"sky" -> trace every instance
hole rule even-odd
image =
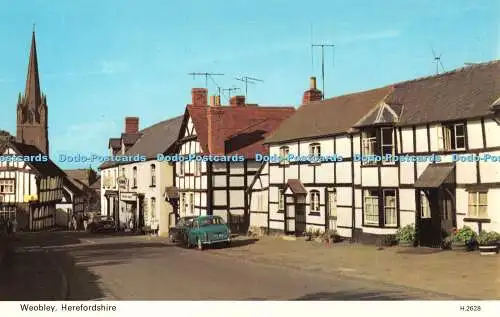
[[[48,99],[50,155],[62,168],[88,167],[90,163],[67,163],[57,162],[60,154],[107,154],[108,139],[120,135],[124,128],[124,116],[140,116],[140,128],[183,114],[185,106],[191,101],[190,88],[205,87],[205,78],[187,75],[192,72],[208,72],[225,74],[208,81],[209,94],[217,94],[217,87],[241,89],[233,94],[244,94],[245,85],[234,78],[244,76],[262,79],[257,83],[248,85],[248,102],[264,105],[299,105],[304,91],[308,88],[310,76],[316,76],[321,90],[321,49],[311,49],[311,44],[333,44],[335,48],[325,48],[325,96],[329,97],[378,87],[399,81],[435,74],[434,54],[440,57],[445,72],[468,64],[500,59],[500,0],[421,0],[417,1],[401,0],[329,0],[303,1],[269,0],[185,0],[181,1],[139,0],[0,0],[0,128],[15,134],[17,95],[24,90],[32,29],[35,22],[41,87]],[[227,91],[221,100],[227,102]]]

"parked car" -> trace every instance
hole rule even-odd
[[[92,233],[99,232],[112,232],[117,231],[117,230],[114,219],[112,217],[108,216],[97,216],[93,218],[93,220],[87,226],[87,231]]]
[[[222,244],[229,248],[231,241],[231,232],[228,226],[222,218],[218,216],[199,216],[193,220],[193,223],[187,231],[187,235],[186,244],[188,248],[194,245],[200,250],[202,250],[209,245]]]
[[[169,239],[172,243],[179,242],[185,242],[186,240],[187,231],[190,227],[192,225],[193,221],[196,217],[192,216],[190,217],[184,217],[180,218],[176,226],[170,228],[169,231]]]

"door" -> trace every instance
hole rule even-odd
[[[306,231],[306,212],[305,195],[297,195],[295,198],[295,233],[298,235],[303,235]]]
[[[294,197],[291,195],[285,195],[285,221],[286,223],[285,228],[285,232],[286,234],[290,233],[294,233],[296,232],[296,228],[295,224],[296,222],[295,201]]]
[[[441,221],[441,229],[443,233],[449,233],[453,229],[455,221],[454,217],[455,213],[454,200],[454,196],[452,192],[448,189],[442,189],[442,198]]]
[[[441,241],[441,196],[437,188],[428,189],[420,191],[420,222],[419,245],[429,247],[441,247]]]
[[[328,206],[328,227],[329,229],[336,230],[337,226],[337,196],[336,192],[328,192],[328,202],[327,200]]]

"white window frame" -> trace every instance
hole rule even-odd
[[[454,146],[453,150],[465,150],[466,142],[466,127],[465,123],[455,123],[457,124],[453,124],[453,135],[455,147]],[[463,128],[463,135],[458,136],[457,133],[457,128],[458,126],[462,126]],[[463,147],[459,147],[457,146],[458,142],[456,141],[459,139],[463,139]]]
[[[288,165],[289,163],[288,157],[289,155],[289,147],[287,146],[283,146],[279,148],[280,156],[280,164],[284,165]]]
[[[468,210],[467,217],[472,218],[476,218],[481,219],[488,218],[488,193],[485,191],[469,191],[468,196]],[[486,210],[484,215],[480,214],[480,207],[485,207]],[[481,196],[485,197],[485,203],[481,204]],[[475,201],[474,202],[472,198],[470,197],[475,197]]]
[[[312,163],[318,163],[320,162],[315,160],[319,160],[321,156],[321,144],[319,143],[313,143],[309,145],[309,153],[311,157],[312,161]]]
[[[202,166],[202,162],[198,160],[195,160],[194,164],[195,164],[194,170],[194,174],[197,176],[200,176],[201,174]]]
[[[156,199],[155,197],[151,197],[150,199],[151,207],[151,219],[155,219],[156,217]]]
[[[380,213],[379,206],[379,196],[377,195],[372,195],[370,194],[371,190],[365,190],[364,194],[363,209],[363,221],[365,225],[374,225],[379,226],[379,211]],[[376,216],[375,219],[377,220],[371,220],[372,216]]]
[[[194,193],[190,193],[189,196],[189,209],[191,214],[194,214]]]
[[[384,227],[397,227],[398,214],[397,201],[397,193],[395,189],[385,189],[381,192],[383,193],[383,197]],[[394,197],[394,201],[393,199],[394,205],[392,206],[387,206],[386,203],[386,197],[390,197]],[[388,192],[393,192],[394,194],[393,196],[391,195],[387,195]],[[388,222],[388,218],[392,220],[392,222]],[[391,218],[388,216],[392,214]]]
[[[320,210],[320,192],[317,190],[311,190],[309,194],[309,200],[310,198],[309,204],[310,208],[310,212],[319,212]]]
[[[394,129],[391,127],[382,127],[380,131],[380,152],[382,156],[386,155],[388,153],[385,153],[384,149],[390,146],[391,150],[392,151],[388,154],[395,155],[395,136]],[[391,143],[384,143],[384,131],[390,131],[391,137]],[[392,160],[386,161],[384,159],[383,164],[395,164],[395,161]]]
[[[150,171],[151,187],[156,187],[156,166],[155,164],[151,164],[150,167]]]
[[[0,193],[5,194],[14,194],[15,192],[15,179],[0,179]]]
[[[284,210],[284,207],[285,203],[284,205],[285,199],[284,190],[279,190],[278,205],[278,210]]]
[[[137,166],[134,166],[132,170],[133,170],[133,183],[132,181],[133,185],[132,183],[133,188],[136,188],[137,186]]]

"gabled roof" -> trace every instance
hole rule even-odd
[[[488,116],[492,115],[490,107],[500,96],[500,60],[479,64],[458,69],[438,75],[395,84],[394,91],[386,100],[388,105],[397,104],[404,106],[398,125],[399,126],[458,120]]]
[[[47,162],[41,161],[42,162],[30,161],[25,163],[34,169],[34,171],[45,177],[50,176],[57,176],[66,177],[66,174],[49,158]],[[37,155],[46,156],[36,146],[30,145],[13,141],[9,141],[6,146],[10,145],[19,155],[24,156],[39,156]]]
[[[280,142],[333,135],[349,132],[353,125],[362,118],[391,92],[390,86],[380,88],[357,93],[354,93],[314,102],[302,105],[293,116],[283,122],[281,126],[264,141],[267,143],[276,143]]]
[[[120,149],[121,147],[121,139],[119,138],[111,138],[109,139],[108,148],[116,149]]]
[[[286,188],[290,188],[293,194],[307,194],[307,191],[302,183],[299,179],[289,179],[287,182]]]
[[[140,136],[125,153],[126,156],[143,155],[148,159],[154,159],[157,154],[162,154],[168,151],[176,143],[179,132],[184,116],[179,116],[162,121],[152,125],[142,130],[136,135]],[[120,162],[106,162],[100,165],[99,169],[107,168],[120,165],[129,164],[129,162],[120,164]]]
[[[101,178],[102,177],[98,176],[95,181],[91,184],[90,183],[90,188],[96,190],[100,190],[101,186]]]
[[[130,146],[134,144],[135,144],[135,142],[141,138],[141,133],[122,133],[121,136],[121,140],[126,146]]]
[[[263,142],[266,137],[273,131],[280,126],[283,121],[291,116],[296,110],[292,107],[283,107],[243,106],[217,106],[217,109],[220,113],[220,118],[217,125],[211,132],[214,136],[213,140],[217,140],[221,144],[212,144],[211,148],[220,150],[209,151],[209,140],[208,121],[207,116],[209,107],[188,105],[185,113],[191,118],[196,130],[198,140],[204,154],[223,155],[241,155],[247,158],[254,158],[256,153],[266,154],[268,151]]]

